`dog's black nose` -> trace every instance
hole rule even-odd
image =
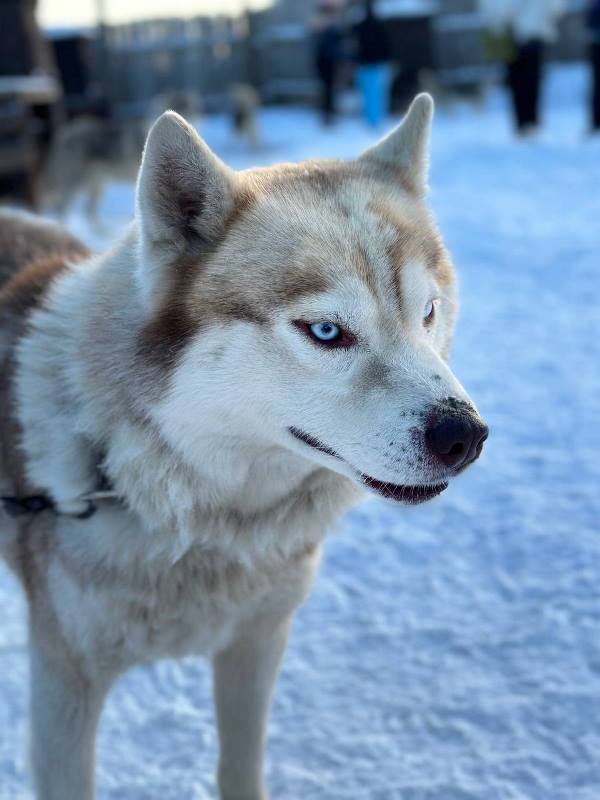
[[[488,428],[471,407],[461,403],[459,407],[450,409],[442,408],[432,414],[425,435],[428,448],[432,455],[446,466],[459,470],[465,467],[478,458],[481,453],[483,445],[488,436]]]

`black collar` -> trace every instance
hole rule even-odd
[[[55,514],[59,515],[56,505],[52,499],[46,495],[32,495],[32,496],[21,498],[6,496],[0,497],[0,503],[8,515],[14,518],[22,517],[26,515],[37,514],[46,511],[51,511]],[[83,512],[72,516],[78,519],[87,519],[93,515],[96,511],[97,507],[91,499],[86,499],[87,507]]]
[[[84,511],[77,514],[69,514],[59,511],[54,500],[48,494],[37,494],[26,497],[0,496],[0,506],[10,517],[15,518],[50,511],[58,516],[69,516],[79,519],[88,519],[97,512],[97,501],[106,500],[121,500],[114,490],[110,481],[99,465],[97,471],[97,489],[81,496],[76,499],[86,503],[86,507]],[[103,455],[99,454],[97,460],[98,465],[102,464],[104,459]]]

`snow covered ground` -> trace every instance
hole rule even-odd
[[[462,104],[438,110],[433,142],[432,201],[461,274],[462,312],[453,359],[455,369],[480,406],[492,432],[481,462],[436,501],[414,510],[400,510],[375,499],[348,515],[328,542],[322,572],[313,595],[298,615],[278,689],[270,732],[268,772],[273,800],[599,800],[600,791],[600,142],[583,139],[585,76],[582,68],[553,69],[547,87],[546,131],[535,141],[517,142],[510,135],[505,98],[495,89],[479,110]],[[102,721],[97,755],[100,800],[201,800],[215,796],[213,776],[216,747],[207,665],[192,658],[182,663],[164,662],[132,671],[113,691]],[[0,800],[30,799],[26,766],[26,672],[24,606],[13,578],[0,566]],[[265,150],[257,155],[233,141],[223,118],[205,120],[202,132],[225,160],[237,167],[317,156],[351,156],[373,138],[355,119],[323,132],[308,110],[273,110],[262,113]],[[103,203],[103,215],[116,229],[126,222],[132,208],[132,189],[113,185]],[[90,240],[97,241],[75,212],[71,223]]]

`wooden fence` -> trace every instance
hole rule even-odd
[[[120,116],[143,115],[154,97],[168,91],[183,90],[199,95],[206,110],[222,108],[227,101],[228,87],[235,83],[251,83],[257,87],[266,101],[313,100],[317,89],[312,67],[310,31],[305,18],[278,17],[275,11],[248,14],[237,19],[203,17],[190,20],[160,20],[106,28],[98,47],[111,105]],[[491,74],[482,46],[483,21],[475,9],[475,0],[443,0],[440,12],[433,17],[431,26],[433,66],[440,82],[450,86],[479,83]],[[584,41],[580,0],[572,0],[572,10],[564,23],[560,46],[554,49],[553,57],[572,58],[583,55]]]

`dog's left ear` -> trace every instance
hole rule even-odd
[[[400,125],[388,135],[361,155],[359,160],[377,162],[398,170],[401,177],[415,194],[422,196],[427,191],[429,140],[434,108],[433,98],[427,92],[416,96]]]
[[[140,233],[139,276],[142,295],[150,308],[159,302],[165,287],[172,280],[177,261],[184,257],[200,256],[222,232],[233,205],[234,173],[219,160],[188,123],[175,112],[169,111],[162,115],[150,130],[145,147],[136,190],[136,217]]]

